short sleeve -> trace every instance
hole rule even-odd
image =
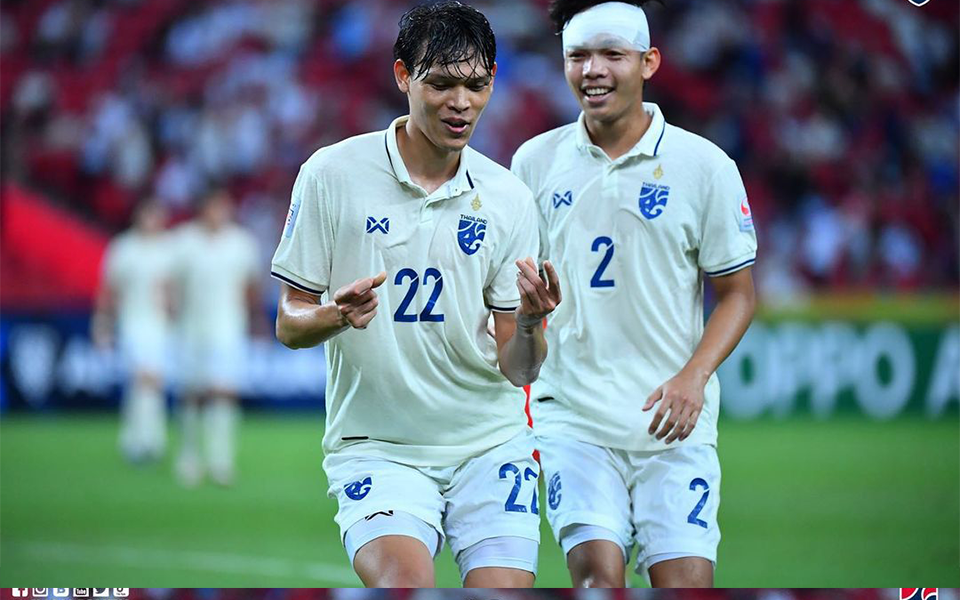
[[[327,290],[331,273],[333,249],[335,242],[335,219],[331,209],[329,199],[324,196],[318,177],[304,166],[299,173],[293,189],[290,206],[280,241],[272,261],[271,273],[273,277],[294,287],[315,295],[320,295]]]
[[[699,252],[699,266],[708,276],[715,277],[729,274],[752,265],[756,260],[757,243],[752,214],[742,180],[734,162],[729,160],[714,176],[704,199]]]
[[[513,223],[510,237],[503,246],[503,251],[498,253],[499,259],[492,269],[493,275],[484,291],[484,300],[489,309],[500,312],[512,312],[520,305],[520,295],[517,286],[517,268],[514,261],[539,256],[539,236],[537,210],[531,195],[527,192],[522,198],[518,218]]]

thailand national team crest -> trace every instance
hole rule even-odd
[[[372,487],[372,478],[369,476],[363,479],[351,483],[344,486],[344,491],[348,498],[357,501],[361,500],[367,496]]]
[[[461,214],[458,229],[457,239],[460,248],[466,255],[473,255],[478,251],[484,242],[487,226],[487,220],[467,215]]]
[[[548,504],[551,510],[555,510],[558,508],[562,498],[562,486],[559,472],[557,472],[550,479],[548,487]]]
[[[654,219],[662,214],[667,204],[670,188],[667,186],[656,184],[643,183],[639,198],[639,209],[642,215],[648,219]]]
[[[899,596],[900,600],[937,600],[938,596],[938,588],[900,588],[900,592]]]

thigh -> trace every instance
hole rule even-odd
[[[629,489],[627,485],[624,460],[611,450],[579,441],[557,438],[537,437],[547,491],[546,506],[548,520],[556,538],[567,554],[574,545],[594,539],[605,539],[617,543],[627,555],[632,544],[632,532]],[[583,533],[602,531],[608,532],[598,537],[582,536]]]
[[[331,455],[325,459],[324,466],[329,484],[328,495],[335,497],[338,503],[338,511],[334,521],[340,526],[341,542],[345,539],[347,531],[355,524],[362,521],[379,527],[378,532],[368,527],[371,532],[354,550],[359,550],[362,543],[380,535],[391,535],[395,533],[391,528],[390,517],[401,513],[409,515],[431,527],[438,533],[437,546],[427,549],[434,557],[442,545],[442,528],[441,517],[444,506],[444,500],[436,481],[426,475],[418,468],[381,459],[352,456]]]
[[[444,494],[445,502],[444,529],[454,556],[461,565],[461,574],[464,578],[470,570],[479,567],[499,567],[517,569],[535,573],[540,525],[537,485],[540,471],[539,466],[533,457],[533,437],[527,431],[509,441],[469,460],[456,470]],[[463,553],[477,544],[495,538],[517,538],[517,543],[506,544],[498,556],[465,563]]]
[[[435,583],[433,555],[419,539],[406,535],[384,535],[372,539],[358,550],[352,562],[355,570],[366,587],[387,588],[414,588],[433,587]]]
[[[662,560],[673,560],[685,557],[699,557],[715,563],[720,534],[717,516],[720,498],[720,469],[715,447],[701,444],[651,453],[629,453],[633,469],[632,490],[635,536],[639,549],[637,560],[637,571],[646,575],[651,565]]]

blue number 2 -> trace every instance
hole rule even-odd
[[[591,287],[598,288],[614,287],[615,283],[613,279],[602,279],[604,272],[608,266],[614,254],[614,244],[611,238],[604,236],[599,236],[593,242],[591,248],[592,252],[598,252],[602,246],[606,246],[606,251],[596,271],[592,277],[590,283]]]
[[[521,490],[522,481],[528,481],[533,479],[534,483],[533,497],[530,508],[530,512],[534,514],[539,514],[539,510],[536,489],[536,482],[538,478],[538,473],[530,467],[526,468],[522,478],[519,467],[511,463],[506,463],[500,467],[499,474],[499,479],[504,479],[511,473],[514,477],[514,485],[504,505],[505,511],[510,512],[514,512],[527,513],[527,507],[516,503]]]
[[[423,281],[425,285],[432,277],[436,282],[432,292],[424,308],[419,315],[406,313],[409,306],[415,297],[419,287],[419,277],[417,272],[410,268],[404,268],[397,272],[394,281],[394,285],[402,285],[404,280],[410,278],[411,284],[394,314],[394,320],[398,322],[444,322],[444,314],[436,314],[432,312],[438,300],[443,288],[443,281],[441,272],[434,268],[425,269]]]
[[[709,487],[706,481],[701,478],[694,478],[690,484],[689,489],[693,491],[701,487],[704,489],[704,493],[694,508],[692,512],[688,515],[687,522],[705,528],[709,528],[705,520],[699,519],[699,515],[703,508],[708,498],[709,492]]]

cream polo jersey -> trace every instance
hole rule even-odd
[[[144,235],[132,229],[121,234],[109,244],[104,261],[104,278],[116,297],[118,329],[121,336],[132,340],[139,337],[162,341],[166,335],[169,323],[164,286],[169,283],[173,267],[171,240],[169,234]]]
[[[248,285],[257,280],[260,271],[258,247],[255,238],[239,225],[229,224],[217,231],[211,231],[196,221],[180,226],[175,233],[177,240],[177,274],[181,289],[181,334],[186,344],[199,344],[204,347],[244,343],[249,327]]]
[[[542,254],[558,267],[565,299],[548,319],[549,354],[532,389],[534,428],[537,435],[556,435],[619,449],[649,451],[668,447],[646,432],[655,410],[640,411],[649,394],[681,370],[691,357],[703,334],[703,274],[719,277],[754,264],[757,241],[745,190],[734,162],[708,140],[666,123],[657,105],[646,103],[644,109],[654,117],[648,130],[632,150],[613,162],[589,139],[582,114],[578,122],[547,132],[525,143],[514,156],[513,170],[531,189],[539,206]],[[695,430],[683,444],[716,443],[716,422],[719,405],[719,381],[714,373],[705,387],[705,405]]]
[[[396,130],[407,122],[403,116],[384,131],[357,136],[317,151],[302,167],[295,184],[288,219],[272,264],[273,277],[327,300],[339,287],[386,270],[387,280],[378,290],[378,313],[365,330],[348,329],[327,342],[326,428],[323,445],[327,456],[339,453],[372,456],[418,466],[452,466],[521,434],[525,426],[523,391],[510,385],[498,369],[496,342],[486,331],[491,310],[511,312],[520,304],[515,260],[538,254],[537,212],[529,190],[506,169],[468,147],[463,150],[456,175],[430,195],[411,180],[397,147]]]

